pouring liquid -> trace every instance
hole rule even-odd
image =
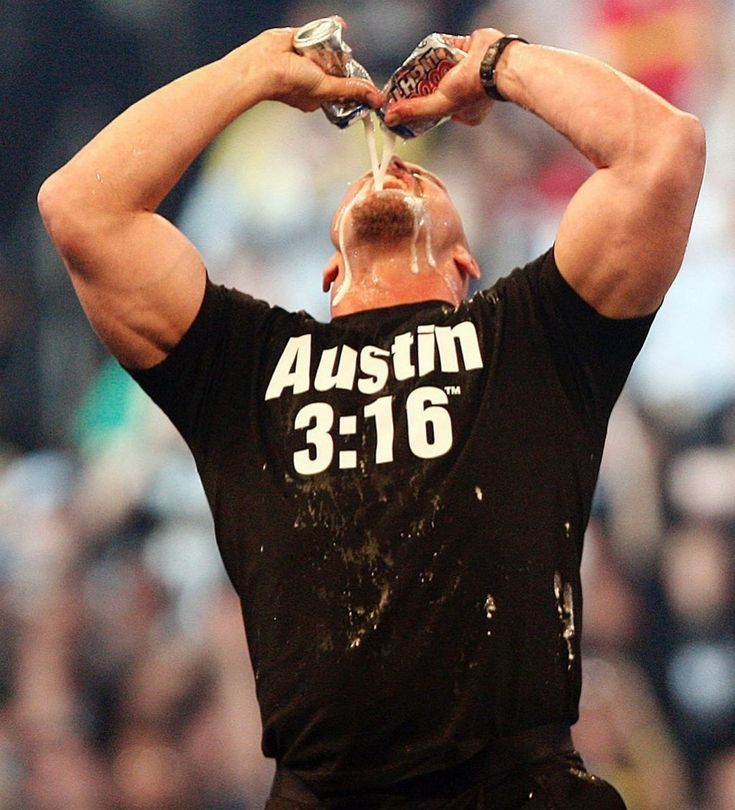
[[[385,179],[392,159],[396,153],[397,134],[381,125],[383,139],[382,144],[382,154],[378,157],[377,134],[372,116],[368,115],[363,119],[364,131],[373,179],[373,190],[383,192]],[[411,256],[409,268],[412,274],[418,274],[420,270],[418,245],[422,229],[424,233],[424,250],[427,264],[434,269],[438,266],[433,255],[428,215],[422,196],[405,192],[406,202],[413,214],[414,224],[411,242]],[[332,300],[333,307],[338,305],[351,288],[353,279],[350,261],[345,239],[345,224],[352,208],[366,197],[371,188],[367,185],[355,196],[342,212],[337,226],[340,252],[343,260],[343,279]],[[374,283],[378,284],[379,280],[374,277]]]

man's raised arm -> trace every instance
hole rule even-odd
[[[38,200],[43,220],[69,271],[77,293],[91,323],[111,351],[127,366],[147,368],[162,360],[190,326],[201,304],[205,282],[204,264],[196,249],[175,227],[154,212],[197,155],[235,118],[262,100],[279,100],[304,111],[316,110],[322,102],[346,97],[379,106],[383,97],[369,81],[330,77],[312,62],[292,51],[293,28],[268,30],[223,57],[164,86],[123,112],[41,187]]]
[[[703,128],[695,117],[678,110],[646,87],[595,59],[577,53],[515,41],[503,50],[495,69],[495,87],[502,97],[533,112],[567,138],[597,169],[573,196],[562,218],[555,245],[555,257],[562,275],[588,303],[605,316],[622,318],[648,314],[657,308],[681,265],[704,170],[705,152]],[[489,47],[504,35],[494,29],[479,29],[470,37],[456,37],[456,44],[468,52],[468,57],[450,71],[432,96],[395,103],[388,111],[387,122],[447,114],[467,123],[477,124],[491,107],[480,77],[480,65]]]

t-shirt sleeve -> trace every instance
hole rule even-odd
[[[206,443],[208,427],[216,410],[216,399],[223,380],[232,364],[227,361],[229,348],[233,341],[233,332],[251,348],[251,354],[241,354],[238,358],[238,373],[247,374],[248,359],[257,353],[255,344],[271,309],[267,304],[233,290],[213,284],[208,278],[200,310],[186,333],[162,362],[147,370],[127,370],[169,418],[193,450]]]
[[[573,407],[596,426],[606,424],[613,407],[622,390],[635,360],[643,345],[655,315],[625,319],[616,319],[602,316],[578,294],[559,272],[552,249],[519,271],[516,279],[521,297],[531,296],[521,309],[530,315],[532,327],[552,359],[559,379]]]

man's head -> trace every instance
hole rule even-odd
[[[346,293],[362,290],[369,300],[378,288],[385,306],[390,303],[391,291],[397,296],[396,303],[440,296],[456,303],[465,295],[469,277],[479,278],[478,266],[470,254],[460,217],[442,181],[422,167],[393,158],[381,190],[376,190],[372,173],[367,173],[351,184],[339,205],[332,220],[331,235],[336,251],[324,272],[324,291],[333,286],[333,308],[340,303]],[[447,287],[446,294],[442,293],[441,286]]]

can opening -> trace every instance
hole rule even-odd
[[[297,48],[302,47],[309,47],[322,42],[330,37],[337,31],[341,31],[341,25],[334,18],[322,18],[305,24],[296,31],[294,35],[294,44]]]

